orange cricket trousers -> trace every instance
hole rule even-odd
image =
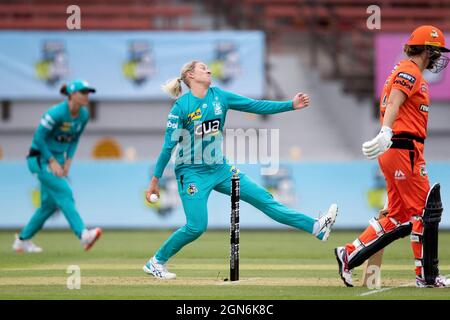
[[[423,154],[424,148],[423,139],[405,135],[395,135],[392,140],[393,144],[389,150],[379,157],[379,164],[386,180],[386,184],[388,196],[388,212],[387,216],[377,220],[383,229],[384,233],[390,232],[400,225],[409,222],[413,223],[412,230],[411,243],[415,260],[415,269],[416,275],[421,276],[422,274],[421,260],[422,256],[422,244],[419,236],[423,235],[423,223],[421,219],[430,187]],[[364,245],[369,244],[378,238],[380,234],[371,224],[358,238],[359,242]],[[346,248],[348,256],[356,249],[355,244],[347,244]]]

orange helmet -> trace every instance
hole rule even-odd
[[[425,25],[417,28],[413,31],[406,45],[414,46],[415,45],[427,45],[432,46],[439,47],[441,52],[450,52],[450,50],[445,47],[445,40],[443,32],[439,29],[433,26],[429,25]]]

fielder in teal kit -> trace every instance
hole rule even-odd
[[[42,228],[46,220],[59,208],[69,223],[71,229],[80,240],[87,250],[101,234],[101,229],[87,230],[76,208],[71,188],[67,179],[67,174],[72,160],[76,152],[80,137],[84,130],[89,119],[88,109],[75,101],[79,98],[81,103],[87,100],[88,92],[96,92],[84,81],[76,80],[63,87],[67,95],[71,96],[72,102],[68,99],[52,107],[44,113],[35,132],[27,161],[29,170],[38,177],[41,184],[41,206],[34,214],[29,222],[22,230],[13,247],[16,251],[37,252],[42,251],[29,240]]]
[[[168,116],[163,147],[154,171],[155,182],[161,177],[175,146],[179,145],[175,163],[175,171],[178,183],[178,188],[186,217],[186,224],[171,235],[144,267],[144,271],[159,278],[168,279],[175,279],[175,274],[168,272],[164,264],[184,246],[198,238],[207,228],[208,220],[207,203],[210,193],[214,190],[224,194],[230,195],[231,189],[231,178],[234,173],[238,173],[240,178],[240,196],[242,200],[252,205],[276,221],[308,232],[324,240],[328,237],[331,227],[335,220],[337,208],[333,204],[328,213],[328,220],[323,218],[323,223],[306,215],[289,208],[275,200],[269,192],[257,184],[249,177],[227,162],[221,151],[222,133],[227,113],[230,109],[240,111],[261,114],[272,114],[294,110],[293,101],[280,102],[260,100],[255,100],[226,91],[216,87],[207,86],[201,98],[193,94],[194,78],[186,84],[192,89],[176,100],[172,109]],[[208,73],[209,71],[203,63],[197,62],[191,68],[191,72]],[[307,96],[297,97],[296,105],[309,104]],[[148,194],[158,192],[154,184],[149,187]]]

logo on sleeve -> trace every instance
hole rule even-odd
[[[168,122],[167,120],[167,128],[177,129],[178,127],[178,121],[174,122],[173,122],[169,120]]]
[[[179,116],[175,115],[174,115],[171,113],[168,115],[167,128],[177,129],[178,127],[178,122]]]
[[[425,112],[429,112],[429,106],[427,105],[421,104],[419,108],[420,111]]]
[[[48,114],[45,114],[41,120],[41,125],[42,125],[49,130],[52,130],[55,124],[55,122],[53,118]]]
[[[416,80],[417,79],[413,76],[409,74],[404,72],[400,72],[398,75],[399,78],[402,78],[407,80],[412,84],[414,84]]]
[[[387,102],[387,94],[385,94],[382,100],[382,106],[386,106]]]
[[[394,84],[397,84],[402,86],[409,90],[412,90],[413,86],[413,85],[404,80],[395,79]]]

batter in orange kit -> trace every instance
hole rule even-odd
[[[440,195],[440,185],[436,184],[430,187],[423,154],[427,130],[428,115],[430,105],[428,85],[422,74],[425,69],[435,73],[442,71],[448,65],[449,59],[441,53],[450,51],[446,48],[444,35],[438,28],[431,26],[422,26],[414,30],[403,50],[409,58],[399,62],[386,81],[381,95],[380,108],[381,131],[375,138],[364,143],[362,147],[363,154],[370,159],[377,159],[385,177],[388,195],[388,213],[385,217],[371,219],[368,227],[354,242],[335,249],[335,253],[341,278],[347,286],[353,286],[351,270],[360,265],[375,253],[397,239],[410,235],[415,262],[416,287],[450,287],[450,280],[439,274],[438,263],[438,227],[443,210]]]

